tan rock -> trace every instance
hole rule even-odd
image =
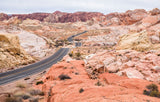
[[[150,41],[149,40],[148,35],[147,37],[147,32],[145,31],[143,31],[139,33],[129,34],[124,34],[124,35],[120,37],[120,39],[118,43],[117,49],[120,50],[128,49],[130,50],[145,51],[152,49],[153,47]]]
[[[0,34],[0,47],[1,45],[0,54],[0,68],[3,68],[12,67],[25,64],[30,63],[34,61],[34,59],[25,52],[20,45],[18,36],[11,34]]]

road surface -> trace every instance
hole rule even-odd
[[[24,78],[30,75],[35,74],[44,70],[51,67],[52,65],[57,63],[59,61],[68,53],[69,49],[70,48],[60,48],[57,52],[48,58],[44,60],[38,62],[27,66],[22,68],[18,69],[3,73],[0,74],[0,85],[6,84],[17,80],[23,78]],[[76,36],[86,33],[86,31],[85,31],[81,33],[79,33],[68,38],[69,43],[70,42],[74,40],[72,39]]]

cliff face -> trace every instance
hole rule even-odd
[[[27,65],[25,64],[30,63],[34,61],[34,59],[25,52],[21,47],[19,43],[19,39],[18,36],[17,36],[10,34],[0,34],[0,47],[1,45],[0,52],[0,68],[12,67],[20,65]]]

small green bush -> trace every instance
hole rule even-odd
[[[35,85],[43,84],[43,81],[39,81],[35,83],[37,84]]]
[[[84,89],[82,87],[79,91],[79,93],[85,92],[84,91]]]
[[[81,55],[81,54],[82,53],[78,52],[74,54],[78,57],[82,56]]]
[[[160,97],[160,95],[159,91],[151,91],[150,96],[155,97]]]
[[[60,80],[70,79],[72,78],[67,75],[62,74],[58,76]]]
[[[98,82],[94,85],[98,86],[102,86],[101,82],[98,80]]]
[[[151,91],[158,91],[158,86],[154,84],[151,84],[145,87]]]
[[[68,54],[70,55],[68,56],[73,57],[73,54],[71,53]]]
[[[158,90],[158,86],[154,84],[149,84],[151,85],[146,86],[147,90],[144,90],[143,93],[144,95],[153,96],[151,97],[156,97],[160,98],[160,92]]]

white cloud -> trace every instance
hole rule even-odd
[[[20,13],[24,13],[39,12],[53,12],[56,10],[64,11],[67,12],[84,11],[94,11],[106,13],[111,12],[123,12],[130,9],[136,9],[140,8],[147,9],[152,9],[157,7],[158,8],[160,4],[160,0],[1,0],[0,3],[0,12]]]

